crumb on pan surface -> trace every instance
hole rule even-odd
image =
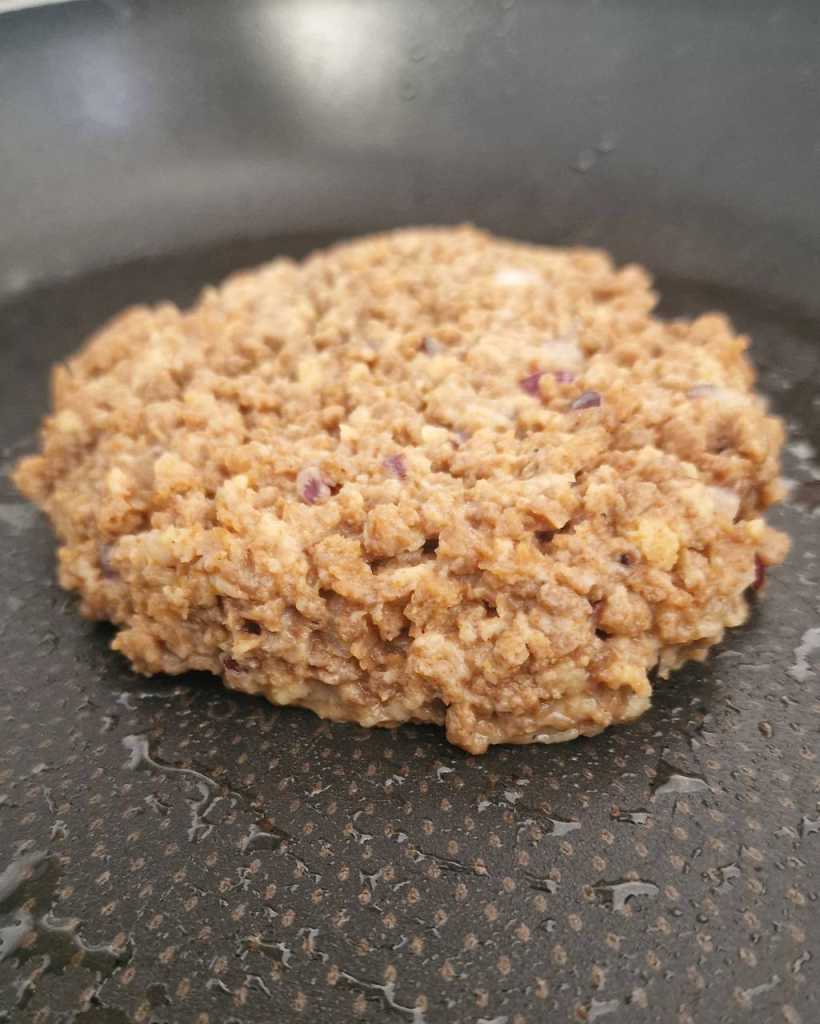
[[[400,230],[324,250],[298,264],[284,259],[233,276],[185,312],[170,304],[132,308],[111,321],[53,375],[53,410],[42,427],[40,453],[20,461],[15,483],[49,515],[59,539],[59,582],[80,594],[82,614],[118,625],[114,646],[142,673],[208,670],[231,687],[370,727],[412,721],[444,724],[450,741],[476,754],[494,743],[566,740],[639,716],[651,702],[650,670],[663,677],[689,659],[699,659],[747,614],[746,591],[786,555],[787,538],[766,525],[761,513],[780,496],[779,455],[784,429],[754,390],[746,343],[719,313],[671,323],[652,317],[655,300],[646,271],[634,265],[616,269],[600,250],[545,248],[509,242],[467,227]]]

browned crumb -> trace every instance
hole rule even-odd
[[[43,424],[41,453],[21,461],[14,476],[20,489],[48,513],[59,538],[60,582],[81,594],[83,614],[119,625],[115,644],[141,673],[211,670],[233,688],[368,726],[417,721],[444,724],[450,741],[478,754],[493,743],[566,740],[639,715],[649,706],[651,668],[664,675],[688,659],[698,659],[748,612],[745,595],[760,567],[782,561],[788,540],[763,523],[762,510],[779,497],[778,458],[784,430],[753,391],[746,339],[735,335],[725,317],[711,313],[691,322],[657,320],[647,274],[635,265],[616,270],[601,251],[543,248],[502,241],[471,228],[404,230],[316,253],[300,265],[284,259],[230,278],[186,313],[169,304],[127,310],[53,373],[54,411]]]

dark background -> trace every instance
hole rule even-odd
[[[549,1020],[811,1023],[817,1018],[819,793],[817,681],[820,319],[820,14],[815,2],[449,2],[320,0],[172,3],[91,0],[0,16],[0,436],[4,475],[0,489],[0,1020],[92,1024],[346,1020],[518,1024]],[[50,531],[4,479],[47,407],[47,369],[122,305],[148,299],[192,300],[201,285],[243,265],[388,225],[465,220],[538,243],[596,243],[654,270],[667,315],[723,308],[751,335],[762,386],[790,427],[784,469],[795,486],[771,519],[791,532],[795,546],[746,626],[734,633],[706,666],[689,667],[659,688],[653,710],[633,726],[561,747],[495,749],[479,760],[451,748],[434,728],[371,733],[227,693],[207,677],[139,680],[107,648],[109,630],[80,621],[73,600],[55,587]]]

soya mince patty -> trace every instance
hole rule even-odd
[[[330,248],[298,264],[284,259],[234,276],[185,313],[170,304],[127,310],[52,375],[54,410],[42,428],[42,452],[19,463],[15,482],[49,514],[59,539],[59,581],[82,596],[82,613],[120,626],[114,645],[142,673],[206,670],[222,676],[229,687],[371,727],[413,721],[445,724],[450,741],[476,754],[492,743],[567,740],[640,715],[650,703],[652,667],[663,677],[688,659],[698,659],[747,615],[746,590],[761,583],[765,566],[782,561],[788,540],[765,524],[760,513],[779,496],[778,459],[784,429],[753,390],[746,343],[720,314],[689,322],[657,320],[648,275],[636,265],[617,270],[601,251],[533,247],[461,228],[404,230]]]

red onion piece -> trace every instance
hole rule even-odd
[[[558,370],[553,372],[553,375],[557,383],[572,383],[575,379],[575,374],[569,370]]]
[[[327,500],[331,494],[331,489],[322,477],[318,468],[314,466],[307,466],[300,471],[296,480],[297,491],[302,501],[311,505],[321,503]]]
[[[584,392],[571,402],[569,407],[570,411],[577,411],[601,406],[602,402],[602,397],[598,391],[589,390]]]
[[[539,385],[541,377],[544,375],[544,371],[539,371],[519,380],[519,385],[522,390],[531,395],[535,396],[539,394]]]
[[[398,453],[385,458],[383,464],[386,469],[393,475],[399,479],[405,479],[407,475],[407,464],[405,456],[401,453]]]
[[[540,395],[540,380],[548,371],[538,371],[518,381],[519,385],[523,391],[534,396]],[[561,384],[572,383],[575,379],[575,374],[571,371],[563,369],[550,372],[557,383]]]

